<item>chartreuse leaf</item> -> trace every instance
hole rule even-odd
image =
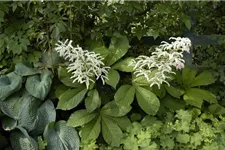
[[[79,146],[80,142],[79,137],[75,128],[70,127],[66,126],[66,122],[64,121],[58,121],[57,123],[53,122],[47,125],[45,129],[43,134],[44,138],[47,142],[47,146],[46,150],[79,150]]]
[[[211,113],[213,114],[220,115],[224,115],[225,113],[225,108],[222,106],[218,104],[211,104],[208,108]]]
[[[110,101],[112,102],[109,102],[103,106],[101,110],[101,114],[114,117],[120,117],[125,115],[130,111],[132,107],[131,106],[123,107],[125,106],[120,107],[117,105],[116,105],[115,101]]]
[[[170,85],[171,86],[166,85],[164,86],[168,93],[172,96],[177,98],[181,98],[179,97],[185,93],[185,91],[179,88],[176,88]]]
[[[93,111],[101,104],[101,100],[98,92],[96,89],[94,89],[90,91],[89,90],[88,95],[85,100],[85,104],[87,111],[87,112],[91,113]]]
[[[69,110],[75,107],[83,100],[85,95],[87,91],[88,90],[84,87],[85,88],[70,89],[68,90],[63,94],[59,97],[59,101],[57,107],[57,109],[65,110]]]
[[[105,116],[103,117],[102,118],[102,134],[104,139],[109,145],[118,147],[120,145],[121,139],[123,136],[123,134],[121,130],[117,124],[116,124],[110,119]]]
[[[119,81],[120,77],[119,73],[115,70],[114,69],[110,69],[108,73],[108,80],[105,81],[107,84],[111,86],[115,89],[116,89],[116,87]]]
[[[144,88],[137,86],[136,89],[136,95],[138,103],[142,110],[144,110],[147,114],[151,115],[155,115],[159,109],[160,105],[160,103],[156,95],[150,91]]]
[[[8,74],[3,76],[0,76],[0,100],[4,100],[13,93],[17,91],[21,88],[22,84],[22,80],[21,76],[18,75],[13,72],[12,72]]]
[[[133,72],[134,70],[134,66],[131,65],[133,59],[134,61],[134,58],[132,57],[128,57],[119,61],[111,67],[114,69],[116,69],[120,71],[127,72]]]
[[[39,73],[41,72],[37,69],[36,69],[29,67],[26,65],[22,63],[17,63],[15,66],[15,71],[18,75],[23,76],[27,76],[34,75]]]
[[[10,140],[13,150],[38,150],[38,145],[36,141],[28,135],[27,131],[25,129],[21,128],[20,127],[20,132],[19,130],[13,131],[10,135]]]
[[[39,76],[40,75],[29,76],[27,79],[26,84],[25,86],[28,92],[35,97],[40,99],[42,100],[46,99],[45,98],[48,94],[50,90],[52,82],[53,75],[51,71],[45,70],[47,71],[45,71]]]
[[[94,119],[97,115],[97,113],[89,113],[87,110],[83,109],[81,110],[75,111],[69,118],[68,122],[67,120],[67,125],[72,127],[76,127],[81,126],[89,122]]]
[[[129,42],[126,36],[123,36],[118,34],[114,34],[114,35],[111,40],[111,42],[109,48],[109,53],[105,59],[106,61],[106,65],[109,66],[113,64],[122,57],[126,54],[129,48],[130,47]]]
[[[165,106],[166,107],[172,110],[178,110],[186,108],[185,107],[185,102],[179,99],[177,99],[168,95],[164,97],[161,101]]]
[[[41,136],[38,136],[37,141],[38,139],[38,146],[39,150],[45,150],[46,145],[47,147],[47,142],[45,140],[44,142]]]
[[[199,74],[199,75],[195,77],[189,85],[189,87],[192,87],[199,86],[212,84],[215,80],[211,72],[209,71],[203,71],[203,72]]]
[[[88,123],[84,125],[85,126],[81,129],[80,134],[81,138],[87,140],[96,140],[98,137],[101,131],[101,118],[100,116],[96,116],[95,119],[94,119]]]
[[[197,74],[198,70],[197,72],[197,69],[191,69],[187,66],[186,65],[182,72],[182,78],[183,84],[185,87],[189,87],[189,85],[194,79]]]
[[[190,140],[190,135],[182,133],[178,133],[176,137],[176,140],[177,142],[187,144]]]
[[[122,106],[126,107],[130,106],[131,102],[132,103],[134,99],[135,89],[135,87],[130,85],[122,85],[116,92],[114,96],[115,101],[118,106]]]

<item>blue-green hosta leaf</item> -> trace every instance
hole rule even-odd
[[[211,72],[209,71],[203,71],[203,72],[199,74],[199,75],[195,77],[189,85],[189,87],[201,86],[206,85],[212,84],[215,80]]]
[[[15,71],[18,75],[23,76],[27,76],[34,75],[39,73],[41,72],[37,69],[31,68],[22,63],[17,63],[15,66]]]
[[[32,129],[32,133],[36,135],[40,135],[44,130],[47,124],[48,125],[50,123],[55,121],[56,119],[56,112],[53,102],[50,100],[48,100],[44,102],[37,110],[37,122],[35,127],[33,131]]]
[[[7,116],[2,117],[2,121],[1,119],[2,123],[2,128],[6,131],[10,131],[16,128],[17,124],[17,121]]]
[[[185,93],[185,91],[179,88],[176,88],[170,85],[171,86],[166,85],[164,86],[168,93],[172,96],[177,98],[181,98],[179,97]]]
[[[134,66],[132,66],[130,65],[133,59],[134,61],[134,58],[132,57],[128,57],[119,61],[111,67],[114,69],[118,69],[117,70],[125,72],[133,72],[134,70]]]
[[[69,118],[68,122],[67,120],[67,125],[73,127],[81,126],[89,122],[94,119],[97,115],[97,113],[89,113],[87,110],[83,109],[81,110],[75,111]]]
[[[111,86],[115,89],[116,89],[116,87],[119,81],[120,77],[119,73],[115,70],[114,69],[110,69],[108,73],[108,80],[105,80],[106,83]]]
[[[13,72],[12,72],[8,74],[3,76],[0,76],[0,100],[4,100],[13,93],[17,91],[21,88],[22,84],[22,80],[21,76],[18,75]]]
[[[104,139],[109,145],[118,147],[120,145],[122,137],[123,137],[123,133],[122,132],[118,125],[113,122],[113,121],[106,117],[102,117],[102,134]]]
[[[113,37],[112,36],[111,42],[109,48],[109,53],[105,60],[106,60],[106,65],[109,66],[113,64],[122,57],[126,54],[129,48],[130,47],[129,42],[126,36],[117,35]]]
[[[27,78],[26,84],[25,86],[28,92],[35,97],[38,98],[42,100],[46,99],[45,98],[48,94],[50,90],[52,82],[53,75],[52,72],[47,70],[48,71],[44,71],[40,76],[38,75],[31,76]]]
[[[38,150],[38,145],[36,141],[31,137],[27,134],[26,130],[22,129],[24,130],[21,129],[21,131],[17,130],[12,132],[10,135],[10,139],[13,150]]]
[[[88,95],[85,100],[85,106],[87,110],[87,112],[91,113],[92,112],[97,108],[100,106],[101,102],[101,101],[98,91],[95,89],[94,89],[90,91],[89,90]]]
[[[148,90],[144,88],[140,87],[136,87],[136,95],[138,103],[142,110],[144,110],[147,114],[151,115],[155,115],[159,109],[160,105],[160,104],[159,100],[155,94]]]
[[[67,90],[66,92],[59,97],[59,101],[57,107],[57,109],[65,110],[69,110],[77,106],[84,98],[86,93],[87,93],[87,89],[84,87],[85,88],[71,89]]]
[[[79,148],[80,140],[76,130],[74,128],[66,126],[66,122],[64,121],[58,121],[57,123],[53,122],[47,125],[45,129],[43,134],[44,138],[47,142],[47,146],[46,150],[79,150]]]
[[[126,106],[128,107],[123,106],[119,107],[120,106],[116,105],[115,101],[110,101],[112,102],[109,102],[103,106],[101,110],[101,114],[104,115],[115,117],[120,117],[125,115],[130,111],[132,107],[130,106]]]
[[[133,102],[135,93],[135,87],[130,85],[122,85],[116,92],[114,96],[115,101],[118,106],[124,106],[126,107],[131,106],[129,105]]]

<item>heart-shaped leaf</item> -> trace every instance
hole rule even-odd
[[[17,63],[15,66],[15,71],[18,75],[23,76],[27,76],[34,75],[39,73],[41,72],[37,69],[36,69],[29,67],[26,65],[22,63]]]

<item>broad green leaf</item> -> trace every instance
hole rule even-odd
[[[90,91],[89,90],[88,95],[85,100],[85,106],[87,110],[87,112],[91,113],[93,111],[101,104],[101,100],[98,92],[96,89],[94,89]]]
[[[130,106],[125,107],[123,106],[120,107],[116,105],[115,101],[110,101],[112,102],[109,102],[103,106],[101,110],[101,114],[104,115],[115,117],[119,117],[124,116],[130,111],[132,107]]]
[[[185,107],[185,102],[183,100],[177,99],[168,95],[164,97],[161,101],[166,107],[172,110],[178,110],[186,108]]]
[[[121,142],[121,138],[123,137],[123,134],[121,130],[117,124],[116,124],[111,120],[106,117],[102,117],[102,134],[104,139],[109,145],[118,147],[119,146]]]
[[[1,120],[2,124],[2,128],[6,131],[10,131],[16,128],[17,124],[17,121],[9,117],[5,116],[4,117],[3,116]]]
[[[71,79],[72,75],[72,73],[71,72],[67,72],[69,71],[65,68],[60,66],[58,69],[58,77],[61,82],[67,86],[72,87],[78,87],[83,86],[81,84],[77,83],[78,82],[73,83],[73,79]]]
[[[66,92],[69,88],[70,87],[63,85],[65,84],[61,84],[59,85],[58,85],[55,91],[55,96],[59,99],[60,96]]]
[[[114,69],[110,69],[108,73],[108,80],[105,80],[106,83],[111,86],[115,89],[116,89],[116,87],[119,81],[120,77],[119,73],[115,70]]]
[[[57,107],[57,109],[65,110],[69,110],[75,107],[79,104],[81,103],[81,102],[84,98],[87,91],[88,90],[84,87],[85,88],[71,89],[67,90],[66,92],[59,97],[59,101]]]
[[[42,100],[46,99],[45,98],[48,94],[50,90],[52,82],[53,75],[52,72],[47,70],[48,71],[44,71],[39,77],[39,75],[29,76],[27,79],[26,84],[25,86],[28,92],[35,97],[40,99]]]
[[[183,98],[187,104],[189,104],[196,107],[201,108],[203,101],[202,95],[201,95],[196,91],[192,89],[188,89],[184,95]]]
[[[186,65],[182,72],[182,78],[183,84],[185,87],[189,87],[189,85],[194,79],[197,74],[198,70],[197,72],[197,69],[191,69],[187,66]]]
[[[10,140],[13,150],[38,150],[38,145],[36,141],[32,138],[30,137],[26,131],[26,130],[21,131],[15,130],[17,131],[13,131],[10,135]]]
[[[21,88],[22,84],[22,80],[21,76],[18,75],[13,72],[12,72],[8,74],[3,76],[0,76],[0,100],[4,100],[13,93],[17,91]]]
[[[45,129],[43,134],[44,138],[47,142],[47,146],[46,150],[79,150],[79,148],[80,140],[77,132],[74,128],[66,126],[66,122],[64,121],[58,121],[57,123],[53,122],[47,125]]]
[[[166,91],[163,85],[160,86],[160,88],[156,85],[155,85],[151,87],[146,87],[146,88],[151,90],[149,91],[151,91],[157,96],[160,98],[162,98],[166,95]]]
[[[39,73],[41,72],[37,69],[36,69],[29,67],[26,65],[22,63],[17,63],[15,66],[15,71],[18,75],[23,76],[27,76],[34,75]]]
[[[180,143],[187,144],[190,140],[190,135],[182,133],[178,133],[176,137],[176,141]]]
[[[131,125],[131,121],[129,120],[127,116],[121,117],[114,117],[106,116],[120,127],[122,131],[126,131],[127,127]]]
[[[71,115],[68,120],[67,123],[68,126],[75,127],[81,126],[89,122],[95,118],[97,114],[98,113],[89,113],[87,110],[83,109],[82,110],[78,110],[76,111],[72,114]]]
[[[58,54],[56,51],[46,51],[42,53],[42,57],[40,58],[43,58],[39,61],[41,62],[45,65],[44,66],[49,68],[58,67],[59,62],[60,63],[62,59]]]
[[[179,97],[181,96],[186,92],[184,90],[177,88],[174,87],[170,85],[171,86],[166,85],[164,86],[168,93],[172,96],[177,98],[181,98]]]
[[[160,103],[156,95],[150,91],[144,88],[140,87],[136,87],[136,95],[138,103],[142,110],[144,110],[147,114],[151,115],[155,115],[159,109],[160,105]]]
[[[101,118],[102,117],[98,116],[90,122],[86,124],[85,124],[83,128],[81,128],[80,135],[81,138],[87,140],[95,140],[97,139],[99,135],[101,130],[101,126],[100,121],[101,123]]]
[[[199,74],[199,75],[195,77],[189,85],[189,87],[192,87],[199,86],[212,84],[215,80],[211,72],[209,71],[203,71],[203,72]]]
[[[100,46],[102,47],[97,47],[92,50],[93,51],[98,54],[100,54],[103,58],[107,57],[108,53],[108,49],[104,46]]]
[[[134,61],[134,58],[132,57],[128,57],[119,61],[111,67],[114,69],[118,69],[117,70],[125,72],[133,72],[134,70],[134,66],[132,66],[130,65],[133,59]]]
[[[113,64],[122,57],[126,54],[129,48],[130,47],[129,42],[126,36],[117,35],[117,36],[112,37],[111,42],[109,48],[109,53],[107,57],[105,58],[106,62],[106,65],[109,66]]]
[[[126,107],[130,106],[134,99],[135,89],[135,87],[130,85],[122,85],[116,92],[114,96],[115,101],[118,106],[122,106]]]
[[[219,104],[213,104],[208,107],[209,111],[213,114],[220,115],[224,115],[225,113],[225,108]]]

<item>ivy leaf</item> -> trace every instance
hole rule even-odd
[[[57,107],[57,109],[65,110],[69,110],[75,107],[83,100],[85,95],[87,91],[88,90],[84,87],[85,88],[71,89],[67,90],[66,92],[59,97],[59,101]]]
[[[224,115],[225,113],[225,108],[219,104],[213,104],[208,107],[209,111],[213,114],[220,115]]]
[[[80,134],[81,138],[87,140],[95,140],[97,139],[99,135],[101,130],[101,126],[100,121],[101,123],[101,117],[99,116],[97,117],[90,122],[84,125],[85,126],[81,129]]]
[[[114,117],[119,117],[124,116],[130,111],[132,107],[131,106],[125,107],[124,106],[120,107],[116,105],[115,101],[110,101],[112,102],[109,102],[103,106],[101,110],[101,114]]]
[[[94,89],[90,91],[89,90],[88,95],[85,100],[85,105],[88,112],[90,113],[96,109],[100,104],[101,102],[99,94],[97,90],[95,89]]]
[[[130,47],[129,42],[126,36],[123,36],[118,34],[114,34],[114,37],[112,37],[111,42],[109,48],[109,53],[105,60],[106,60],[106,65],[109,66],[113,64],[122,57],[126,54],[129,48]]]
[[[81,110],[75,111],[69,118],[68,122],[67,120],[67,125],[72,127],[76,127],[81,126],[89,122],[94,119],[97,115],[97,113],[89,113],[87,110],[83,109]]]
[[[79,150],[79,146],[80,142],[79,137],[75,128],[70,127],[66,126],[66,122],[64,121],[58,121],[57,123],[53,122],[47,125],[43,134],[44,138],[47,142],[47,150]]]
[[[114,69],[116,69],[123,72],[133,72],[134,70],[134,66],[132,66],[130,65],[133,59],[134,61],[134,58],[132,57],[128,57],[119,61],[111,67]]]
[[[111,86],[115,89],[116,89],[116,87],[119,81],[120,77],[119,73],[115,70],[114,69],[110,69],[108,73],[108,80],[105,81],[107,84]]]
[[[35,97],[40,99],[42,100],[46,99],[45,98],[48,94],[50,90],[52,82],[53,75],[52,72],[47,70],[48,71],[44,71],[39,77],[39,75],[29,76],[27,79],[26,84],[25,86],[28,92]]]
[[[151,115],[155,115],[159,109],[160,105],[160,103],[156,95],[150,91],[144,88],[140,87],[136,87],[136,95],[138,103],[142,110],[144,110],[147,114]]]
[[[40,71],[36,69],[28,67],[28,66],[22,63],[17,63],[15,66],[15,71],[18,75],[23,76],[27,76],[34,75],[40,73]]]
[[[22,84],[22,80],[21,76],[18,75],[13,72],[12,72],[8,74],[3,76],[0,76],[0,100],[4,100],[13,93],[17,91],[21,88]]]
[[[123,134],[121,130],[117,124],[116,124],[106,117],[102,117],[102,134],[104,139],[109,145],[118,147],[120,145],[121,139],[123,136]]]
[[[118,106],[122,106],[127,107],[133,102],[134,98],[135,91],[135,87],[130,85],[122,85],[116,92],[114,96],[115,101]]]
[[[215,80],[211,72],[209,71],[204,71],[201,73],[193,79],[194,80],[190,83],[189,87],[192,87],[199,86],[212,84]]]
[[[171,86],[166,85],[164,86],[168,93],[172,96],[177,98],[181,98],[179,97],[185,93],[185,91],[184,90],[177,88],[174,87],[170,85]]]

